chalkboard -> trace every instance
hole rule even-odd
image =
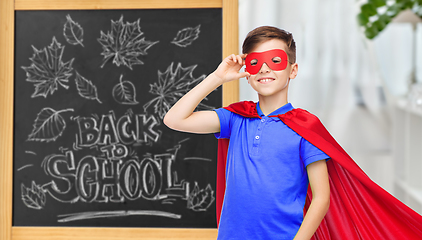
[[[54,10],[16,11],[15,43],[13,207],[13,226],[80,226],[216,228],[215,205],[215,182],[217,142],[212,134],[202,135],[188,134],[171,130],[162,123],[163,115],[180,97],[201,81],[217,67],[222,58],[222,9],[150,9],[146,10]],[[220,88],[213,92],[199,105],[198,110],[209,110],[222,106],[222,92]]]

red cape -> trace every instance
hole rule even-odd
[[[330,185],[330,208],[313,237],[314,240],[363,239],[372,239],[376,240],[385,239],[395,239],[399,240],[410,239],[422,239],[422,216],[411,209],[373,182],[333,138],[316,116],[302,109],[294,109],[277,117],[294,131],[331,157],[327,163]],[[229,139],[220,139],[217,166],[217,185],[216,190],[217,224],[219,221],[225,190],[225,168]],[[239,102],[224,108],[245,117],[259,118],[256,109],[256,102]],[[309,186],[304,212],[308,209],[312,196]]]

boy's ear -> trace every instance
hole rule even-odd
[[[293,63],[291,66],[291,68],[290,77],[289,75],[290,79],[293,79],[297,76],[298,72],[298,65],[297,63]]]

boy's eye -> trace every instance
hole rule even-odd
[[[281,58],[279,57],[275,57],[271,60],[274,61],[272,62],[276,64],[281,63]]]
[[[253,66],[257,65],[258,61],[257,59],[253,59],[250,61],[250,65]]]

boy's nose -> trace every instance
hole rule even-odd
[[[269,66],[265,63],[263,63],[260,70],[260,73],[267,73],[271,71],[271,67],[270,69]]]

